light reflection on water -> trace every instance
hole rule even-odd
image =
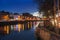
[[[1,26],[0,29],[3,29],[1,30],[0,31],[3,31],[0,33],[7,34],[11,33],[11,31],[15,31],[20,32],[21,31],[28,30],[34,27],[35,29],[37,24],[38,26],[39,22],[29,22],[21,24],[9,25]]]
[[[10,34],[9,33],[9,26],[7,25],[8,26],[4,26],[4,33]]]

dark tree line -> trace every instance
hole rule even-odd
[[[41,11],[44,12],[44,16],[49,17],[50,16],[54,16],[54,0],[35,0],[38,5],[39,9],[38,7],[40,13]],[[56,9],[57,11],[57,0],[55,0]]]
[[[27,12],[28,13],[24,13],[22,14],[23,16],[32,17],[33,15]]]
[[[4,11],[0,11],[0,15],[11,15],[9,14],[14,15],[19,15],[21,13],[12,13]],[[33,15],[27,12],[21,14],[24,16],[33,16]]]

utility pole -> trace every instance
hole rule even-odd
[[[54,0],[54,8],[53,6],[54,10],[54,16],[53,14],[54,22],[54,26],[56,26],[55,20],[56,18],[56,0]]]
[[[54,0],[54,17],[53,15],[54,21],[54,25],[56,33],[60,32],[58,31],[58,27],[56,25],[56,21],[55,23],[56,19],[56,0]]]
[[[60,12],[59,7],[59,0],[57,0],[57,4],[58,10],[58,18],[60,15],[59,10]]]
[[[58,12],[59,12],[59,0],[58,1]],[[59,13],[58,13],[58,14],[59,14]]]
[[[57,22],[57,26],[59,29],[59,17],[60,15],[59,10],[60,12],[59,7],[59,0],[57,0],[58,5],[57,3],[58,7],[57,5],[58,9],[58,15]],[[57,33],[59,33],[59,31],[57,28]]]
[[[57,24],[59,28],[59,14],[60,16],[59,11],[59,0],[57,0],[57,4],[58,10],[58,17],[57,21],[58,23]]]

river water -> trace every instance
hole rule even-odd
[[[0,26],[0,40],[37,40],[35,36],[35,28],[38,26],[39,22],[28,22],[26,23],[18,24],[12,25],[8,25]]]

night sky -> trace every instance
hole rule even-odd
[[[0,11],[5,10],[6,11],[16,13],[14,12],[19,13],[27,12],[32,13],[38,11],[37,6],[38,5],[34,2],[32,1],[34,0],[0,0]]]

